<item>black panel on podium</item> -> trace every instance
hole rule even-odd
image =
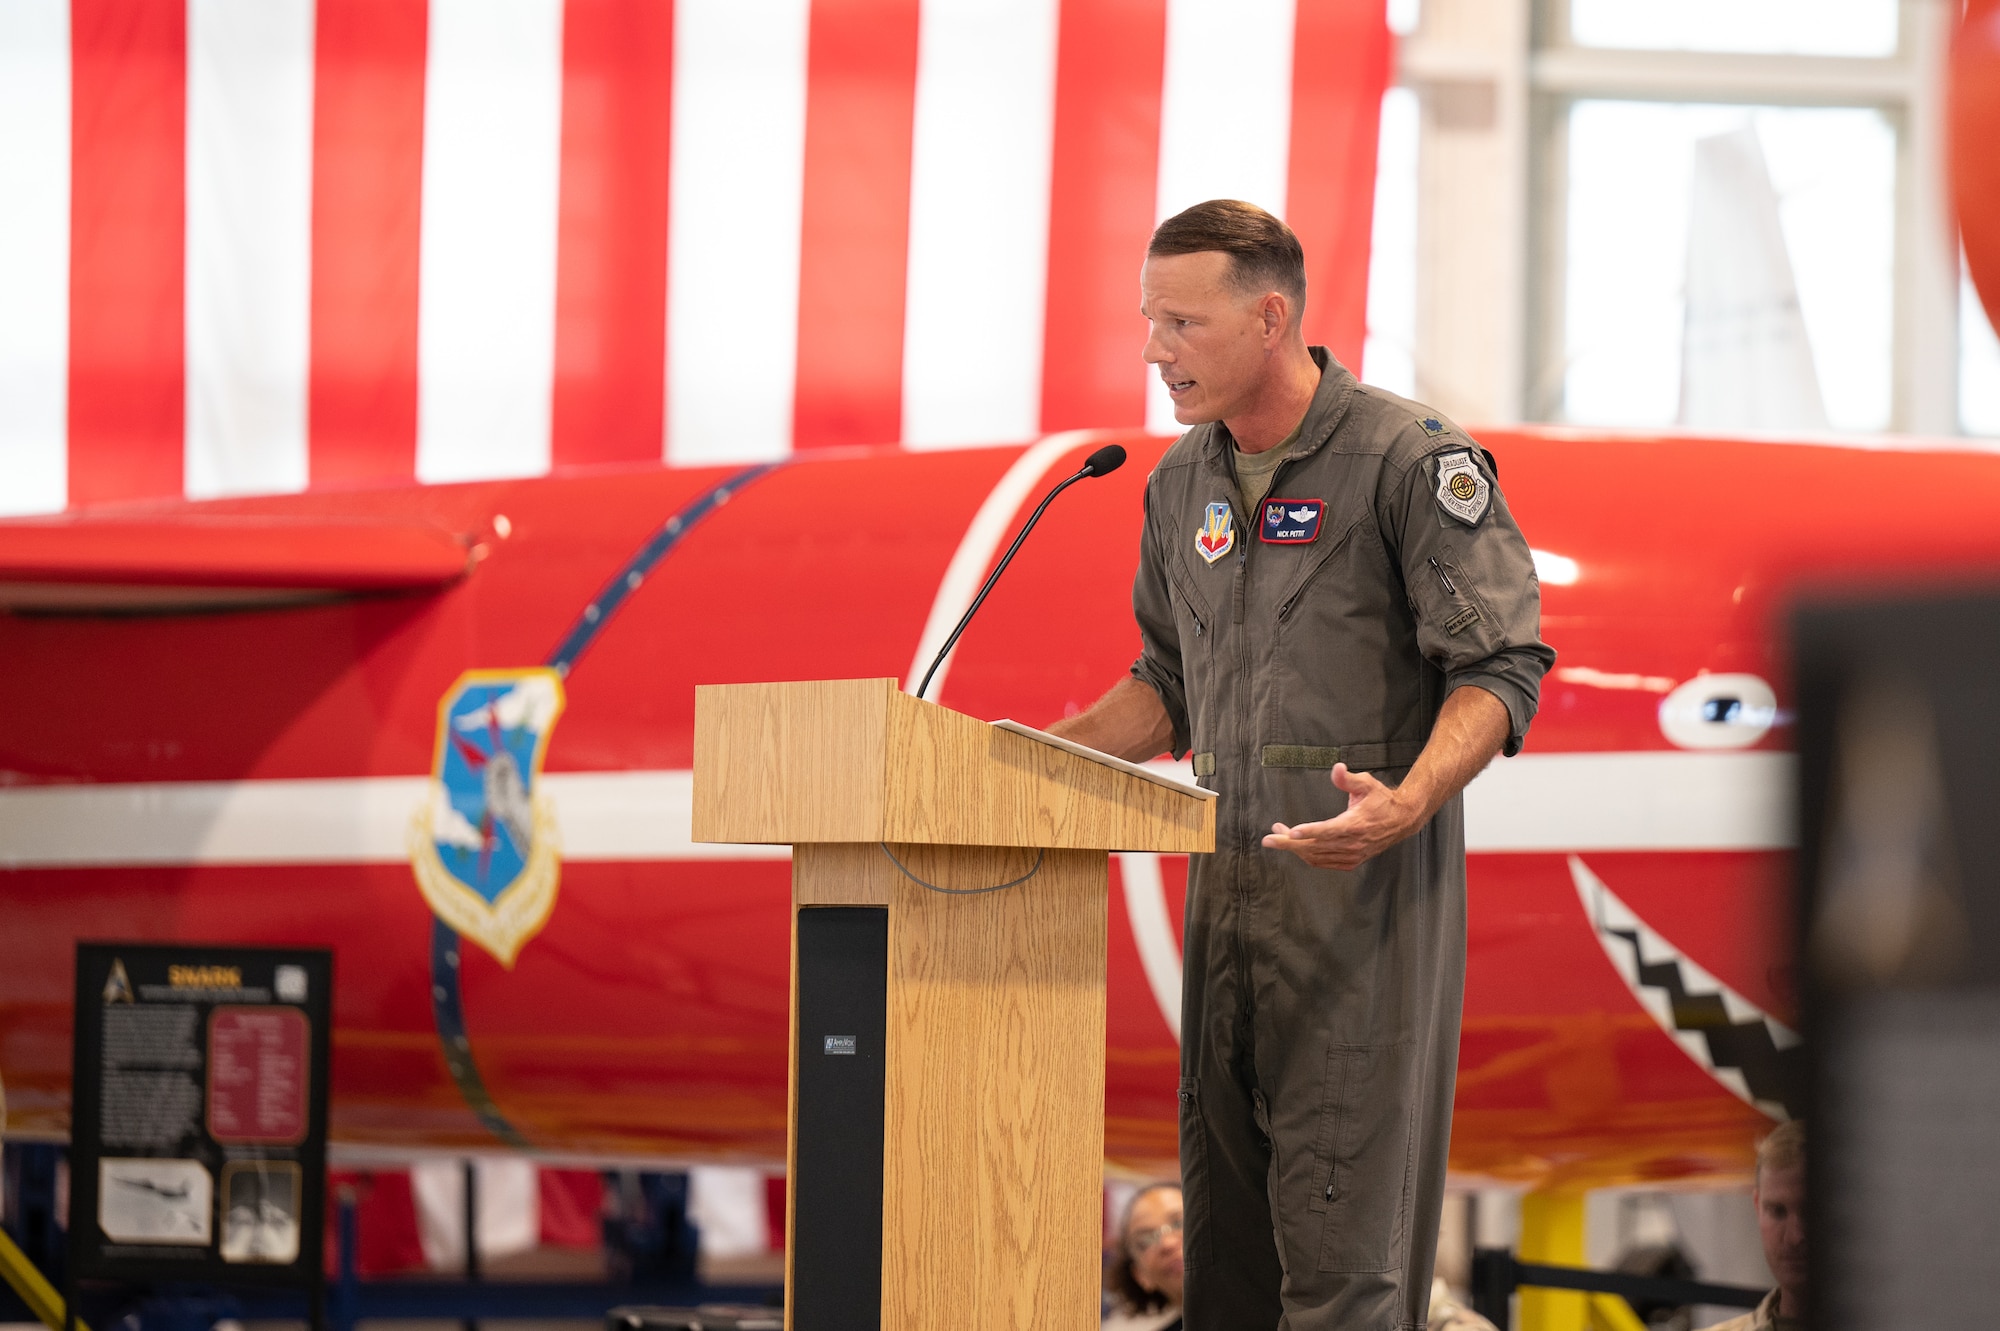
[[[797,911],[798,986],[796,1163],[791,1181],[794,1235],[790,1295],[793,1331],[878,1331],[881,1305],[888,909],[881,907],[808,907]]]

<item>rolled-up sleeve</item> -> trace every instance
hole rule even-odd
[[[1393,534],[1417,624],[1420,649],[1444,673],[1447,693],[1470,684],[1486,690],[1505,704],[1511,721],[1504,751],[1509,757],[1519,751],[1538,707],[1540,682],[1556,657],[1540,636],[1540,593],[1531,550],[1510,513],[1489,462],[1477,445],[1459,435],[1441,440],[1388,486],[1379,520]],[[1469,462],[1486,488],[1486,501],[1474,523],[1450,514],[1438,498],[1440,468]]]
[[[1154,486],[1150,478],[1145,493],[1145,519],[1142,527],[1140,561],[1133,588],[1133,611],[1141,637],[1142,651],[1131,667],[1131,675],[1155,690],[1171,722],[1173,731],[1171,752],[1176,759],[1183,757],[1191,746],[1181,648],[1153,506]]]

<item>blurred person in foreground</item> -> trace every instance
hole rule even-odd
[[[1182,1251],[1183,1196],[1180,1186],[1172,1183],[1153,1183],[1137,1191],[1127,1204],[1118,1229],[1118,1249],[1105,1281],[1118,1307],[1105,1326],[1123,1331],[1179,1331],[1182,1325],[1183,1260]]]
[[[1758,1147],[1753,1203],[1756,1209],[1764,1257],[1778,1284],[1753,1312],[1716,1325],[1709,1331],[1799,1331],[1805,1325],[1806,1247],[1804,1220],[1805,1133],[1803,1124],[1794,1119],[1775,1129]]]

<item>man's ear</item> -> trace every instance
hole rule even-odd
[[[1271,291],[1264,296],[1260,311],[1264,334],[1267,338],[1275,336],[1285,328],[1291,315],[1289,299],[1281,292]]]

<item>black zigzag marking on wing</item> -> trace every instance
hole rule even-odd
[[[1609,934],[1624,941],[1631,948],[1640,983],[1667,993],[1676,1030],[1702,1036],[1714,1066],[1736,1070],[1744,1079],[1753,1099],[1780,1104],[1794,1118],[1802,1112],[1800,1093],[1802,1067],[1799,1047],[1779,1048],[1764,1020],[1733,1022],[1719,994],[1693,994],[1687,988],[1678,961],[1648,963],[1642,955],[1637,931],[1607,928]]]

